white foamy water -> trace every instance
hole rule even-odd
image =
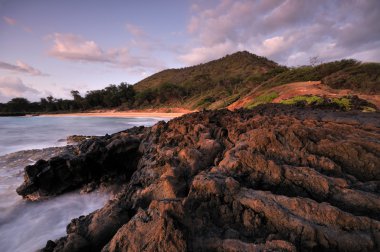
[[[80,194],[74,191],[48,200],[37,202],[29,202],[22,199],[14,190],[23,182],[23,167],[33,163],[41,157],[47,158],[54,155],[53,151],[31,151],[29,152],[21,152],[0,156],[0,252],[34,251],[45,246],[47,241],[59,238],[66,234],[66,227],[71,219],[88,214],[104,205],[111,195],[97,192],[87,194]],[[69,135],[101,135],[114,133],[135,126],[141,125],[150,126],[161,119],[155,118],[107,118],[85,117],[55,117],[51,118],[45,117],[0,117],[0,155],[22,150],[55,146],[61,146],[67,143],[61,139],[65,139]]]

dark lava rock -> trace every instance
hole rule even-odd
[[[26,198],[29,194],[54,195],[84,184],[107,174],[125,174],[125,185],[118,195],[101,209],[71,221],[67,228],[67,236],[49,244],[43,251],[312,251],[380,251],[380,113],[338,112],[323,110],[304,109],[279,105],[265,105],[254,109],[231,112],[226,110],[210,111],[188,114],[165,123],[161,122],[150,128],[134,129],[81,144],[76,155],[60,157],[38,162],[33,168],[26,168],[26,181],[21,191]],[[56,183],[48,182],[46,178],[53,179]]]
[[[72,152],[73,150],[71,146],[64,147],[53,147],[41,149],[24,150],[0,156],[0,167],[11,169],[16,169],[24,167],[41,159],[48,159],[55,156],[59,155],[63,155],[63,154]]]
[[[76,135],[70,135],[72,136],[68,136],[66,139],[67,144],[77,144],[82,142],[82,141],[90,139],[95,138],[94,136],[90,136]]]
[[[42,160],[37,161],[34,165],[25,166],[25,180],[23,184],[17,188],[17,193],[31,200],[38,200],[45,197],[57,195],[67,191],[81,187],[89,183],[91,187],[95,181],[98,186],[102,181],[112,180],[124,181],[130,177],[136,167],[139,154],[137,153],[140,143],[139,135],[135,133],[133,128],[134,135],[123,132],[109,136],[88,139],[79,144],[74,151],[57,156],[50,159],[48,161]],[[92,191],[87,189],[84,191]]]

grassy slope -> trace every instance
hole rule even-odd
[[[240,103],[239,108],[264,103],[272,99],[280,100],[283,92],[287,91],[287,95],[292,92],[291,88],[272,90],[289,83],[300,82],[307,83],[297,88],[304,90],[302,94],[307,93],[310,86],[308,81],[323,81],[319,88],[323,86],[322,95],[340,95],[340,92],[333,90],[350,89],[346,94],[361,94],[366,97],[372,98],[376,101],[380,92],[380,63],[361,63],[354,60],[344,60],[326,63],[315,66],[303,66],[289,69],[265,58],[254,55],[247,52],[239,52],[207,63],[185,68],[164,70],[141,81],[134,86],[141,98],[137,106],[142,108],[155,107],[182,107],[190,109],[198,109],[205,108],[214,109],[221,108]],[[315,88],[309,92],[316,92]],[[299,91],[295,90],[294,96]]]
[[[245,51],[243,52],[238,52],[210,62],[180,69],[170,69],[159,72],[135,84],[136,91],[141,91],[150,88],[156,88],[165,83],[172,83],[181,86],[196,86],[200,85],[205,87],[210,81],[214,83],[228,80],[237,79],[247,82],[252,78],[262,75],[272,69],[279,67],[278,64],[265,58],[254,55]]]
[[[364,93],[371,94],[380,94],[380,63],[364,63],[362,64],[358,64],[343,69],[323,78],[322,81],[325,84],[333,88],[343,89],[350,89]]]
[[[380,94],[368,94],[357,91],[350,89],[335,89],[328,86],[324,84],[319,81],[308,81],[304,82],[298,82],[283,84],[268,88],[262,88],[258,91],[252,92],[239,100],[228,106],[228,108],[232,110],[240,108],[251,108],[257,105],[270,102],[277,103],[281,103],[282,101],[291,99],[298,96],[305,96],[309,95],[322,97],[333,98],[331,99],[355,95],[362,99],[369,101],[375,105],[380,109]]]
[[[257,104],[261,104],[263,99],[271,96],[270,94],[276,93],[277,97],[272,99],[270,102],[278,102],[299,95],[305,95],[309,94],[330,97],[341,97],[347,95],[357,95],[361,98],[371,102],[380,108],[380,63],[361,63],[354,60],[341,60],[327,63],[316,66],[304,66],[290,69],[279,74],[263,82],[259,89],[254,90],[234,103],[229,106],[230,110],[242,107],[251,107]]]
[[[148,105],[158,106],[162,105],[167,106],[183,106],[187,108],[197,108],[208,107],[215,108],[224,107],[239,98],[241,94],[248,91],[278,73],[286,70],[286,68],[278,65],[278,64],[265,58],[254,55],[247,52],[238,52],[207,63],[185,68],[164,70],[141,81],[134,86],[137,92],[159,91],[169,84],[182,90],[181,99],[167,99],[163,102],[153,98],[153,102]]]

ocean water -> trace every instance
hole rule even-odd
[[[35,251],[45,246],[47,240],[54,240],[66,235],[66,227],[71,219],[88,214],[97,209],[101,208],[111,196],[105,193],[95,192],[88,194],[81,194],[77,191],[39,202],[29,202],[22,199],[14,190],[23,182],[23,168],[27,165],[32,164],[40,158],[46,159],[56,154],[60,150],[38,151],[23,151],[21,150],[38,149],[49,147],[64,146],[66,137],[70,135],[101,135],[114,133],[138,125],[150,126],[163,119],[155,118],[117,118],[95,117],[0,117],[0,252]]]
[[[41,148],[57,146],[64,146],[66,143],[66,137],[70,135],[102,135],[114,133],[135,126],[150,126],[163,119],[157,118],[118,118],[96,117],[45,117],[39,116],[37,117],[0,117],[0,156],[9,153],[21,150],[27,150],[35,148],[39,149]]]

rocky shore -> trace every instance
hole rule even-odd
[[[41,149],[24,150],[0,156],[0,167],[6,167],[9,169],[14,169],[20,167],[24,167],[30,164],[35,162],[40,159],[46,159],[69,152],[73,152],[73,147],[69,146],[65,147],[53,147]]]
[[[25,181],[16,191],[25,198],[35,200],[61,194],[74,189],[91,190],[100,186],[118,185],[118,193],[102,208],[88,215],[75,218],[67,225],[67,235],[55,241],[48,241],[43,251],[380,251],[380,113],[344,112],[270,104],[250,110],[240,110],[233,112],[227,110],[205,111],[185,115],[167,122],[160,122],[152,127],[136,127],[116,134],[85,140],[70,151],[45,161],[41,160],[25,169]]]

